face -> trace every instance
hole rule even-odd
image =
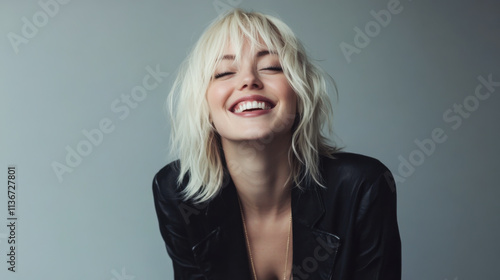
[[[207,91],[207,99],[210,111],[210,116],[216,129],[223,141],[239,141],[265,139],[291,139],[291,129],[295,118],[297,101],[295,93],[289,84],[282,70],[278,55],[266,49],[257,49],[251,53],[248,42],[243,45],[240,61],[236,62],[235,57],[235,52],[231,45],[226,47],[215,71]]]

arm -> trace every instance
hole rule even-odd
[[[357,244],[356,265],[353,279],[360,280],[401,280],[401,244],[397,221],[396,204],[396,191],[393,177],[389,170],[385,169],[372,184],[365,189],[361,195],[355,229]]]
[[[175,187],[169,186],[160,186],[158,175],[156,175],[153,181],[153,191],[155,207],[158,219],[161,234],[165,243],[167,251],[173,263],[174,274],[175,280],[188,279],[206,279],[202,274],[194,259],[193,253],[191,249],[191,245],[186,228],[187,225],[178,206],[180,201],[174,198],[174,193],[166,195],[162,191],[162,187]],[[177,184],[174,180],[171,184]]]

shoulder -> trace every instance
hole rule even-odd
[[[387,167],[377,159],[364,155],[354,153],[344,152],[338,152],[333,154],[331,158],[325,157],[322,158],[322,166],[325,172],[337,170],[335,171],[340,171],[352,173],[358,175],[364,174],[368,176],[375,175],[389,171]]]
[[[178,180],[180,172],[180,161],[176,160],[171,162],[159,170],[155,175],[153,181],[153,191],[155,195],[167,200],[178,200],[180,196],[180,184]]]
[[[200,210],[206,205],[197,204],[185,199],[182,193],[183,188],[186,184],[187,176],[181,181],[179,181],[180,170],[180,163],[178,159],[168,164],[158,171],[154,177],[152,187],[154,202],[160,224],[170,226],[170,231],[177,231],[181,229],[174,227],[184,227],[188,225],[192,219],[192,214],[200,213]]]
[[[176,181],[180,173],[180,160],[176,160],[169,163],[162,168],[157,172],[155,176],[155,180],[158,180],[159,182],[163,182],[175,180]]]
[[[332,154],[332,157],[322,157],[321,162],[322,175],[327,187],[333,183],[338,183],[342,185],[359,186],[363,185],[367,186],[381,181],[385,184],[394,183],[392,175],[388,168],[383,163],[376,159],[371,157],[359,154],[344,152],[339,152]],[[392,184],[390,187],[393,188]]]

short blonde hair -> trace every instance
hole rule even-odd
[[[180,159],[180,174],[178,180],[179,184],[187,179],[187,184],[182,191],[184,199],[196,202],[206,202],[215,196],[228,178],[227,168],[218,134],[210,121],[208,104],[206,100],[206,93],[216,67],[217,62],[227,43],[231,44],[236,52],[236,60],[240,57],[240,51],[245,41],[249,41],[253,48],[261,48],[262,42],[268,50],[273,50],[278,54],[283,71],[297,96],[297,116],[293,117],[293,127],[292,142],[289,155],[292,172],[290,178],[296,186],[301,187],[302,182],[312,180],[321,185],[322,180],[319,168],[319,155],[330,156],[338,149],[329,144],[328,138],[322,134],[324,124],[331,135],[332,119],[332,107],[327,91],[327,80],[332,82],[333,88],[336,89],[333,79],[309,60],[302,45],[288,26],[276,17],[254,12],[246,12],[236,8],[219,17],[207,27],[182,65],[168,98],[168,107],[172,121],[172,150]]]

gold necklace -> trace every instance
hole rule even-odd
[[[252,252],[249,240],[246,226],[246,222],[244,216],[243,209],[240,198],[238,196],[239,207],[240,205],[240,211],[242,219],[245,236],[247,248],[249,253],[250,261],[254,280],[257,280],[257,277],[253,260]],[[289,251],[290,239],[292,224],[292,211],[290,211],[289,228],[289,230],[287,240],[287,245],[285,259],[285,266],[284,271],[283,280],[286,280]]]

